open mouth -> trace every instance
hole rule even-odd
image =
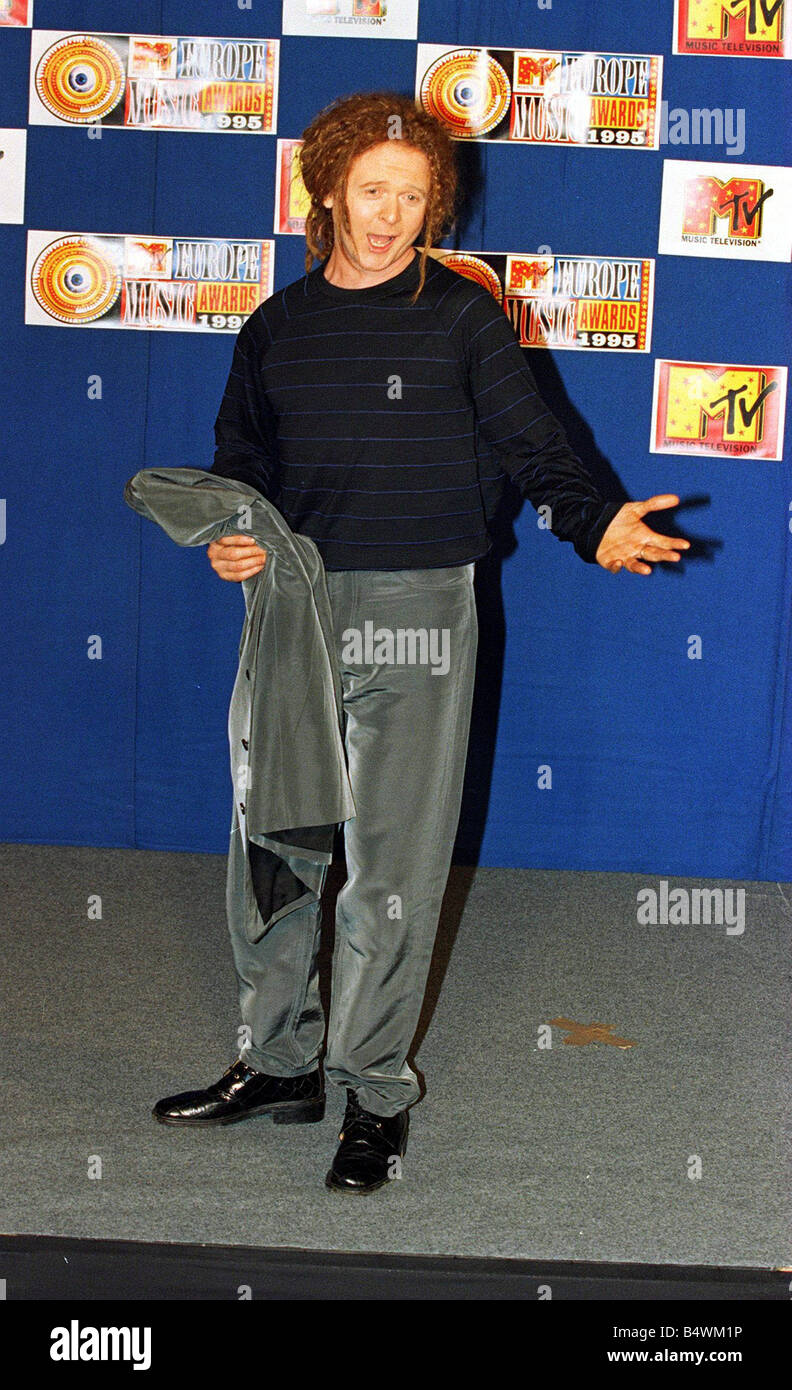
[[[395,240],[395,236],[378,236],[368,233],[367,238],[370,249],[374,251],[383,251],[389,249]]]

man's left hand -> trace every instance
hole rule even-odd
[[[641,519],[647,512],[669,508],[679,504],[679,498],[672,494],[665,494],[625,503],[604,532],[595,556],[596,562],[614,574],[624,569],[637,574],[652,574],[651,564],[645,562],[678,561],[681,557],[679,551],[690,548],[690,542],[680,537],[671,537],[659,534],[646,525]]]

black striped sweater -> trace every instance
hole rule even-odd
[[[237,336],[230,373],[215,425],[216,451],[211,471],[255,486],[282,514],[294,532],[312,537],[328,570],[389,570],[462,565],[483,555],[492,547],[486,524],[493,485],[505,472],[534,507],[550,506],[550,530],[590,563],[618,504],[607,502],[569,445],[563,429],[539,396],[532,372],[504,312],[487,290],[430,258],[424,288],[416,304],[409,303],[418,274],[418,255],[403,272],[377,286],[351,290],[327,282],[321,265],[264,301],[246,320]]]

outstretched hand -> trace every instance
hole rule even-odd
[[[690,548],[690,542],[680,537],[671,537],[659,534],[646,525],[641,518],[648,512],[665,509],[678,505],[679,499],[675,494],[662,494],[645,499],[625,503],[604,532],[595,556],[595,561],[615,575],[624,569],[637,574],[652,574],[651,564],[645,562],[678,561],[681,557],[679,551]]]

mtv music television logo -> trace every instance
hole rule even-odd
[[[760,240],[762,233],[762,217],[764,205],[773,195],[774,189],[768,187],[758,178],[734,178],[724,181],[711,175],[690,178],[686,183],[683,222],[683,235],[714,235],[719,220],[728,219],[728,236],[749,241]]]
[[[781,58],[790,56],[788,0],[677,0],[674,54],[707,54],[724,56]]]
[[[31,0],[0,0],[0,26],[29,27],[31,22]]]
[[[775,165],[734,165],[723,162],[664,160],[658,249],[662,254],[789,262],[792,257],[792,168]]]
[[[659,453],[687,453],[781,460],[787,371],[785,367],[753,366],[680,362],[661,359],[655,363],[655,373],[651,451]]]

